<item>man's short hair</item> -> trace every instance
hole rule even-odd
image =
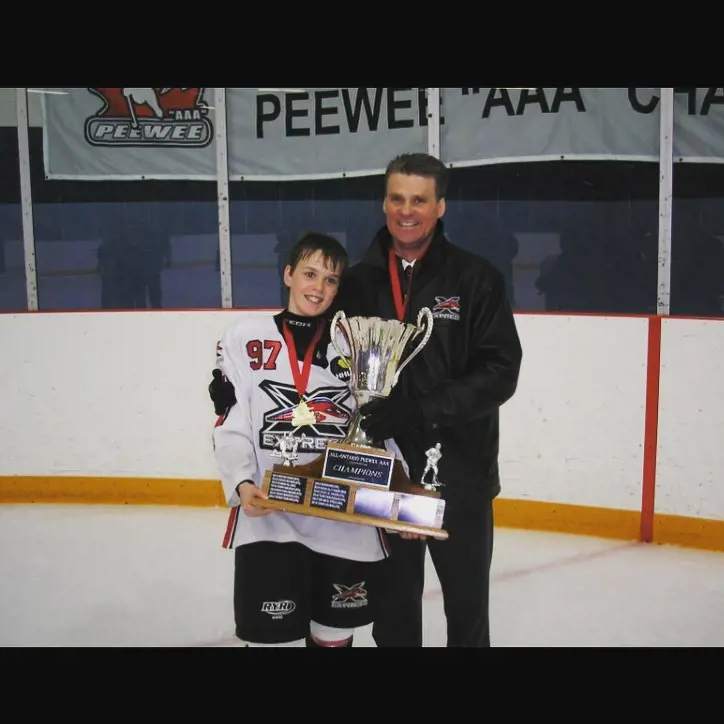
[[[448,169],[438,158],[426,153],[406,153],[397,156],[388,164],[385,175],[385,186],[391,174],[398,173],[433,178],[435,182],[435,192],[438,200],[445,198],[448,185]]]

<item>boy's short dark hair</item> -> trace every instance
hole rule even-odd
[[[324,234],[310,231],[303,234],[288,252],[287,262],[293,272],[298,264],[304,259],[317,252],[321,252],[325,263],[337,271],[340,275],[344,273],[349,263],[348,253],[342,244],[334,237]]]
[[[406,153],[397,156],[388,164],[385,175],[385,186],[390,175],[396,173],[434,178],[436,196],[438,200],[445,198],[448,185],[448,169],[438,158],[426,153]]]

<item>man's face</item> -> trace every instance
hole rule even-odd
[[[445,201],[436,197],[435,179],[429,177],[394,173],[388,178],[383,209],[386,216],[387,227],[394,240],[399,251],[413,251],[425,246],[438,220],[445,213]]]

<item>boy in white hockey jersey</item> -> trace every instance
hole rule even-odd
[[[303,645],[314,647],[351,646],[354,629],[372,622],[375,591],[375,563],[387,556],[383,535],[377,528],[250,506],[252,498],[264,497],[260,487],[265,472],[279,462],[279,440],[289,431],[299,437],[295,464],[307,464],[323,453],[327,441],[344,439],[355,403],[348,385],[349,370],[330,344],[331,308],[348,262],[346,251],[334,238],[316,232],[304,235],[291,250],[283,279],[289,290],[289,306],[279,314],[246,315],[227,330],[217,348],[217,369],[234,384],[237,403],[221,413],[214,431],[214,449],[230,513],[223,547],[235,549],[234,611],[237,636],[252,646]]]

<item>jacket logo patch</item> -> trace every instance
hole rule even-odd
[[[437,296],[435,298],[436,303],[432,310],[433,319],[440,319],[460,321],[460,296],[449,297]]]

